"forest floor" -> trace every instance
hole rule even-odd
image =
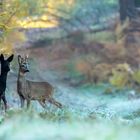
[[[55,140],[92,140],[94,137],[99,140],[102,139],[112,140],[116,139],[121,140],[127,137],[131,140],[135,140],[139,139],[140,115],[140,99],[138,98],[129,91],[120,92],[111,94],[104,94],[103,92],[106,87],[105,85],[91,86],[87,85],[79,87],[72,87],[60,80],[61,75],[50,71],[45,73],[48,81],[53,84],[56,89],[54,97],[64,105],[63,109],[58,109],[52,105],[48,105],[48,106],[45,110],[37,103],[33,101],[32,106],[29,111],[20,109],[20,104],[19,99],[16,93],[16,75],[12,73],[9,74],[9,78],[8,83],[10,87],[8,86],[6,93],[10,107],[10,108],[6,114],[1,115],[0,135],[0,139],[7,140],[16,140],[20,139],[33,140],[44,140],[48,139]]]

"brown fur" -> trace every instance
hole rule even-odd
[[[20,56],[18,56],[19,70],[17,84],[17,91],[20,97],[21,103],[21,107],[25,106],[24,105],[24,102],[26,99],[27,103],[27,107],[29,107],[31,99],[32,100],[36,100],[40,103],[43,108],[45,108],[45,101],[47,101],[51,103],[60,108],[62,108],[62,104],[58,102],[52,97],[54,92],[53,93],[54,89],[53,87],[50,83],[46,82],[37,82],[29,80],[28,81],[25,77],[25,73],[28,72],[29,72],[27,65],[27,58],[23,58]]]

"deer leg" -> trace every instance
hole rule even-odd
[[[1,106],[1,100],[2,98],[0,96],[0,108]]]
[[[25,99],[24,98],[21,94],[20,96],[21,108],[25,107],[24,106]]]
[[[2,97],[0,95],[0,107],[2,110],[2,104],[1,103]]]
[[[59,108],[62,108],[62,104],[55,100],[56,99],[50,98],[48,101],[53,104]]]
[[[45,100],[38,100],[38,101],[43,108],[45,108],[46,107]]]
[[[4,103],[5,109],[5,113],[7,109],[7,101],[5,97],[5,94],[4,96],[3,94],[2,99]]]
[[[31,107],[30,106],[30,100],[27,100],[27,108]]]

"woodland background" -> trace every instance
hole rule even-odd
[[[107,139],[109,140],[129,138],[134,140],[139,139],[140,115],[140,64],[140,0],[61,0],[8,0],[0,0],[0,52],[8,56],[14,52],[15,57],[11,67],[11,71],[8,77],[8,85],[6,94],[10,108],[7,113],[3,113],[3,104],[1,107],[0,127],[2,131],[0,133],[0,138],[4,140],[28,139],[47,140],[45,138],[57,140],[67,139],[74,140]],[[19,104],[19,98],[16,91],[16,85],[18,68],[17,57],[18,54],[23,55],[28,55],[30,66],[30,73],[27,74],[27,78],[37,81],[49,81],[56,89],[54,97],[63,104],[64,108],[60,110],[50,105],[44,110],[38,103],[33,102],[30,110],[20,109]]]

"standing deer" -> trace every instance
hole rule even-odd
[[[0,59],[1,64],[1,68],[0,83],[0,102],[2,98],[2,100],[3,100],[5,108],[5,112],[7,109],[7,101],[5,96],[6,84],[7,79],[7,75],[10,70],[10,63],[13,59],[14,55],[12,54],[6,61],[4,58],[3,54],[1,54]]]
[[[52,85],[47,82],[37,82],[29,80],[26,79],[25,76],[26,73],[29,72],[27,57],[23,58],[19,55],[18,56],[19,70],[18,74],[17,87],[17,91],[19,95],[21,103],[21,107],[25,106],[24,105],[24,102],[26,99],[27,103],[27,108],[29,107],[31,99],[32,100],[37,100],[44,109],[45,107],[45,101],[47,101],[55,105],[60,108],[62,108],[62,104],[56,101],[52,96],[53,96],[53,92],[54,88],[53,89]]]

